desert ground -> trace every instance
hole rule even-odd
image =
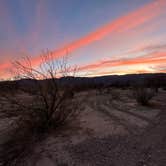
[[[38,166],[166,166],[166,142],[165,144],[166,137],[166,90],[160,89],[156,96],[151,100],[149,106],[140,106],[133,97],[130,89],[125,89],[111,88],[101,92],[97,90],[89,90],[81,92],[77,92],[74,99],[80,101],[80,109],[78,114],[75,119],[55,131],[51,131],[46,137],[46,138],[39,142],[34,146],[33,151],[27,162],[29,166],[37,165]],[[14,119],[4,119],[2,115],[0,122],[0,144],[7,138]],[[0,100],[0,108],[2,113],[4,108],[13,109],[6,103]],[[25,96],[19,97],[24,99]]]

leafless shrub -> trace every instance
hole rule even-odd
[[[15,123],[14,134],[5,142],[1,145],[0,154],[0,165],[7,165],[5,166],[14,165],[14,166],[18,165],[26,154],[29,153],[29,146],[32,142],[32,138],[40,138],[41,134],[46,132],[53,128],[56,128],[62,125],[69,120],[71,120],[75,117],[78,107],[78,103],[74,98],[74,94],[71,86],[62,86],[57,77],[63,77],[67,78],[68,75],[75,75],[75,70],[67,66],[67,60],[68,59],[64,58],[60,61],[56,61],[54,60],[51,52],[47,51],[42,57],[41,66],[37,69],[32,67],[31,61],[28,57],[24,58],[24,61],[17,61],[13,63],[16,70],[14,71],[19,78],[23,79],[28,79],[29,83],[34,83],[32,84],[36,86],[32,92],[31,87],[24,86],[18,89],[20,93],[28,94],[31,98],[30,103],[25,103],[18,98],[18,94],[7,94],[3,93],[2,96],[3,100],[7,100],[10,105],[15,109],[3,111],[1,114],[3,118],[9,118],[16,117]]]
[[[136,87],[135,89],[134,87],[133,94],[133,95],[137,102],[142,105],[148,105],[150,100],[156,95],[154,94],[156,94],[154,89],[143,87]]]

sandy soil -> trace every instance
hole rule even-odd
[[[76,120],[71,123],[57,132],[52,133],[35,147],[34,153],[29,161],[29,165],[46,166],[96,166],[164,166],[166,162],[166,145],[165,141],[166,137],[166,102],[166,92],[161,90],[159,92],[157,96],[151,101],[151,105],[148,107],[139,106],[136,102],[130,95],[130,90],[124,90],[114,89],[113,95],[110,93],[105,93],[101,94],[93,90],[76,94],[76,98],[83,100],[82,103],[83,108]],[[4,126],[4,120],[0,122],[1,130]]]

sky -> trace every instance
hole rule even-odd
[[[166,72],[166,0],[69,0],[0,0],[0,79],[6,79],[13,76],[8,72],[12,67],[11,62],[18,60],[25,56],[29,56],[31,59],[33,67],[36,68],[41,64],[41,58],[40,56],[42,51],[48,49],[53,52],[53,56],[55,60],[67,55],[69,56],[69,62],[71,66],[77,66],[78,72],[80,76],[94,76],[116,74],[147,73]]]

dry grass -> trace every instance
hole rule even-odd
[[[144,106],[146,106],[150,103],[149,102],[155,95],[156,94],[154,89],[143,87],[138,87],[134,89],[133,94],[134,97],[138,103]]]

